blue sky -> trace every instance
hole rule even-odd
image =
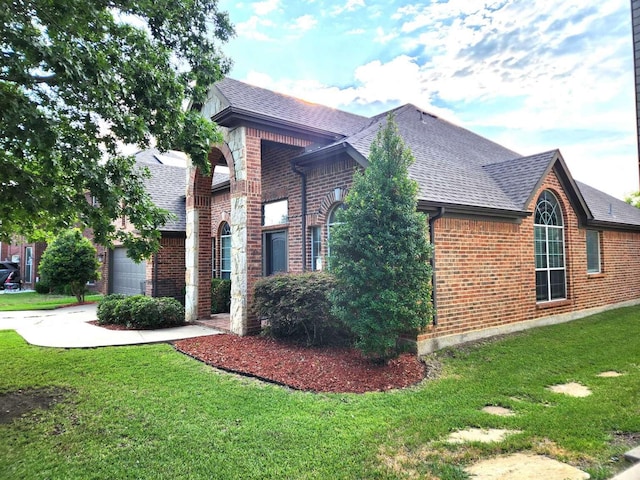
[[[255,85],[363,115],[372,115],[409,102],[526,155],[559,148],[575,178],[620,198],[638,188],[638,173],[630,0],[505,0],[493,1],[459,0],[388,1],[376,0],[270,0],[256,1],[220,0],[220,9],[228,11],[238,34],[223,50],[235,63],[229,76]]]

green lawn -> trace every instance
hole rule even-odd
[[[76,296],[71,296],[48,294],[45,295],[34,292],[12,292],[0,295],[0,311],[41,310],[47,310],[57,308],[64,305],[77,304]],[[87,295],[84,301],[90,302],[99,300],[102,295]]]
[[[0,392],[53,387],[67,391],[66,401],[0,426],[0,478],[191,479],[346,479],[429,478],[429,473],[445,480],[466,478],[462,468],[475,460],[502,453],[520,451],[544,453],[582,468],[596,479],[608,478],[626,464],[619,458],[640,436],[640,308],[627,308],[557,326],[542,328],[477,346],[451,349],[436,355],[443,367],[440,378],[403,391],[363,394],[315,394],[299,392],[219,372],[177,352],[167,344],[93,349],[55,349],[29,346],[12,331],[0,332]],[[450,432],[468,427],[497,427],[523,431],[496,444],[450,445],[443,441]],[[570,381],[581,382],[594,392],[589,398],[573,398],[549,392],[545,386]],[[479,411],[488,404],[510,407],[518,414],[511,417],[494,417]],[[598,378],[597,373],[613,369],[625,375],[615,378]]]

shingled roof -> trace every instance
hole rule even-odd
[[[293,97],[250,85],[230,78],[226,78],[213,85],[218,92],[223,108],[213,119],[219,123],[224,125],[224,119],[234,114],[239,115],[248,115],[255,119],[305,128],[320,134],[336,137],[346,136],[362,129],[370,120],[366,117],[331,108],[326,106],[304,101]]]
[[[135,154],[136,163],[139,168],[147,168],[151,176],[144,180],[145,187],[155,205],[168,211],[175,215],[176,219],[170,221],[160,229],[165,232],[186,232],[186,158],[182,152],[169,152],[161,153],[158,149],[151,148],[140,151]],[[212,190],[226,187],[229,183],[229,175],[225,173],[215,172],[212,179]]]
[[[419,183],[419,204],[426,208],[444,206],[451,210],[472,211],[519,217],[531,214],[527,209],[540,182],[552,168],[557,167],[564,176],[569,195],[582,217],[593,224],[633,228],[640,227],[640,211],[617,199],[584,184],[579,184],[574,181],[558,150],[524,156],[463,128],[441,119],[410,104],[404,105],[370,118],[355,115],[226,78],[215,85],[223,108],[213,119],[230,121],[233,112],[244,114],[243,120],[269,122],[273,125],[332,134],[334,138],[308,148],[297,160],[300,165],[346,153],[366,167],[370,146],[389,113],[393,114],[406,146],[410,148],[416,161],[410,168],[409,175]]]
[[[170,232],[182,232],[186,231],[186,203],[185,199],[186,191],[186,167],[182,167],[166,165],[159,162],[153,163],[154,153],[152,150],[139,152],[136,156],[137,165],[141,168],[147,168],[151,176],[144,181],[146,189],[150,196],[153,202],[157,207],[165,209],[174,214],[176,218],[168,222],[161,229],[161,231]]]

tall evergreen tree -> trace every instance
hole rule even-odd
[[[338,213],[337,220],[342,223],[332,228],[330,268],[339,283],[334,296],[334,307],[336,315],[349,325],[357,338],[357,347],[367,356],[380,360],[386,360],[399,354],[399,338],[404,334],[414,334],[426,327],[432,316],[431,293],[431,267],[429,261],[431,253],[426,215],[416,211],[418,185],[408,177],[408,168],[415,160],[404,144],[394,118],[390,115],[371,146],[369,165],[364,171],[355,173],[353,184],[345,200],[346,208]]]

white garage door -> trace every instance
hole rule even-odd
[[[141,285],[146,279],[146,262],[136,263],[126,256],[126,248],[119,247],[114,249],[113,254],[111,280],[111,293],[119,293],[127,295],[134,295],[142,293]]]

